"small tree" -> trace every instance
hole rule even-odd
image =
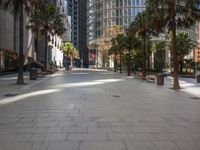
[[[71,42],[64,42],[62,48],[64,55],[66,55],[67,59],[67,66],[66,66],[68,69],[69,65],[69,61],[71,61],[71,59],[79,58],[79,52],[78,51]]]

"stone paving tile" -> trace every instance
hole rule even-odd
[[[34,142],[31,150],[47,150],[49,143],[50,142]],[[28,149],[27,148],[27,150],[28,150]]]
[[[154,137],[159,141],[193,141],[197,139],[195,138],[191,135],[192,134],[186,133],[188,134],[182,133],[161,133],[157,134],[154,134]]]
[[[50,117],[46,116],[44,117],[36,117],[34,121],[37,122],[49,122],[56,121],[57,118],[55,117]]]
[[[36,134],[33,134],[29,141],[32,142],[43,142],[45,139],[47,135],[45,134],[40,133]]]
[[[124,122],[108,121],[104,122],[98,122],[98,126],[101,127],[129,127],[130,125],[130,123]]]
[[[70,118],[72,118],[72,121],[83,122],[92,122],[94,120],[92,118],[88,117],[76,116],[77,117],[74,116]]]
[[[161,127],[130,127],[131,132],[138,133],[166,133],[167,131],[165,128]]]
[[[65,141],[67,137],[67,134],[61,133],[51,133],[47,134],[47,135],[45,139],[45,141]]]
[[[30,143],[4,143],[0,145],[0,150],[32,150],[32,144]]]
[[[49,127],[48,129],[48,133],[61,133],[63,129],[63,127]]]
[[[55,122],[51,121],[53,122],[38,122],[36,125],[36,127],[54,127],[58,126],[59,122]]]
[[[60,121],[62,122],[59,122],[58,126],[63,127],[72,127],[76,126],[77,123],[75,122],[69,121],[71,122],[68,121],[64,122]]]
[[[100,128],[98,127],[88,127],[88,133],[112,133],[112,131],[111,127]]]
[[[94,134],[90,133],[92,134],[69,134],[68,138],[67,139],[67,140],[72,141],[108,141],[108,137],[107,134]]]
[[[152,141],[156,140],[154,136],[152,134],[148,133],[132,133],[128,134],[128,136],[131,140],[136,141]]]
[[[133,128],[134,127],[170,127],[170,125],[166,122],[156,122],[142,121],[132,121],[131,123]]]
[[[176,127],[172,126],[173,127],[165,127],[165,130],[169,133],[189,133],[190,132],[187,128],[179,126],[180,127]]]
[[[31,128],[35,127],[36,123],[32,122],[30,123],[26,123],[21,122],[17,123],[13,125],[10,125],[16,128]]]
[[[109,140],[112,141],[130,141],[130,139],[127,134],[123,133],[108,133]]]
[[[35,119],[37,117],[28,117],[26,118],[19,118],[18,122],[25,123],[32,123]]]
[[[80,146],[79,142],[50,142],[48,146],[47,150],[80,150]]]
[[[36,127],[33,132],[34,133],[48,133],[49,129],[49,127]]]
[[[33,133],[34,132],[34,128],[3,128],[5,129],[0,129],[0,135],[5,134],[26,134]]]
[[[97,122],[77,122],[76,126],[77,124],[77,126],[90,127],[97,127]]]
[[[8,135],[0,135],[0,141],[3,142],[11,142],[15,143],[20,142],[28,142],[29,140],[32,136],[32,134],[10,134]]]
[[[80,146],[80,150],[127,150],[125,144],[122,142],[81,142]]]
[[[152,141],[125,141],[125,144],[127,148],[127,150],[161,150],[163,149],[158,149],[154,142]]]
[[[87,127],[65,127],[62,129],[62,133],[87,133],[88,131]]]
[[[176,145],[182,150],[199,150],[200,148],[200,141],[175,141]]]
[[[128,133],[132,132],[130,128],[131,127],[113,127],[111,128],[114,133]]]
[[[196,140],[200,140],[200,133],[191,133],[191,136],[195,138]]]
[[[159,150],[181,150],[174,142],[168,141],[163,141],[157,142],[159,141],[154,141],[155,144],[158,149]]]

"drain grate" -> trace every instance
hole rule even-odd
[[[4,95],[6,97],[14,97],[19,95],[16,93],[9,93]]]
[[[116,98],[120,98],[120,96],[118,95],[112,95],[112,97]]]
[[[190,97],[190,99],[196,100],[200,100],[200,97]]]

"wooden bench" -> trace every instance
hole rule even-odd
[[[149,82],[155,83],[156,79],[156,76],[154,75],[148,75],[147,77],[146,75],[146,80]]]

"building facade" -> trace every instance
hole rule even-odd
[[[17,68],[16,64],[16,59],[19,52],[19,15],[17,15],[15,19],[14,15],[9,11],[10,10],[6,11],[2,8],[0,8],[0,71],[4,71],[13,69]],[[42,62],[40,63],[45,63],[45,47],[44,43],[45,40],[44,35],[40,34],[38,40],[36,35],[30,28],[26,28],[29,23],[29,18],[25,10],[24,12],[24,46],[23,51],[24,49],[25,66],[30,62],[35,61]],[[49,33],[48,52],[47,60],[48,60],[49,68],[50,70],[52,65],[62,67],[63,61],[63,53],[61,49],[62,41],[67,40],[68,37],[67,32],[62,36],[61,36],[54,34]],[[67,5],[66,0],[47,0],[46,2],[54,4],[56,8],[58,13],[63,15],[64,16],[63,21],[65,25],[66,31],[69,31],[66,29],[69,29],[69,25],[67,15]],[[37,44],[38,46],[35,45]]]
[[[2,8],[0,8],[0,71],[12,70],[17,68],[16,61],[17,56],[19,53],[19,16],[14,17],[14,15],[8,10],[6,11]],[[36,54],[34,42],[34,35],[30,28],[29,30],[27,27],[29,20],[28,15],[27,15],[24,10],[24,51],[23,51],[25,58],[25,64],[26,64],[30,61],[36,59]]]
[[[98,47],[97,45],[98,41],[101,41],[107,38],[108,38],[108,34],[106,30],[107,28],[112,26],[113,25],[119,25],[126,28],[134,21],[137,14],[145,10],[145,0],[88,0],[88,34],[87,32],[88,38],[88,44],[90,55],[90,64],[92,67],[99,66],[97,67],[102,67],[101,57],[101,53],[99,53]],[[185,32],[189,35],[193,42],[197,45],[198,37],[198,27],[199,26],[195,25],[189,29],[180,29],[181,32]],[[170,64],[170,54],[168,50],[166,50],[166,55],[165,59],[166,63]],[[193,56],[193,51],[191,54],[186,57],[188,58],[192,58]],[[159,38],[159,40],[165,40],[165,34],[163,38]]]
[[[71,41],[78,50],[80,55],[80,60],[81,61],[77,62],[77,66],[82,67],[88,67],[88,57],[87,38],[87,0],[67,0],[68,4],[68,15],[70,16],[71,24],[71,31],[72,29],[71,36]]]
[[[96,50],[97,45],[96,44],[99,39],[102,39],[107,38],[108,34],[107,36],[106,30],[107,28],[112,26],[113,25],[119,25],[124,27],[128,27],[135,18],[136,15],[140,12],[144,11],[145,7],[145,0],[88,0],[88,28],[87,32],[88,38],[88,45],[90,53],[90,65],[93,66],[98,63],[97,67],[102,67],[102,65],[101,58],[99,58],[101,55],[97,49]]]

